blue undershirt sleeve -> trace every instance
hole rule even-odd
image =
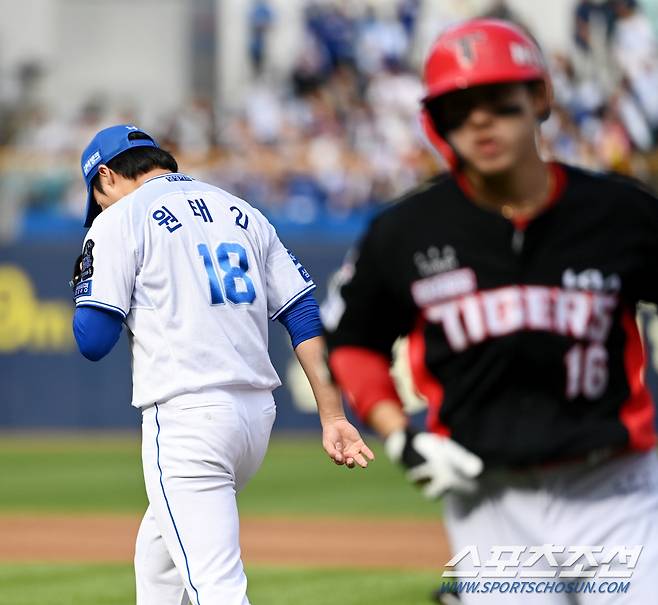
[[[92,361],[97,361],[107,355],[119,339],[123,323],[123,319],[120,313],[90,306],[76,307],[73,319],[73,332],[80,351],[83,356]]]
[[[295,348],[304,341],[323,334],[323,330],[319,312],[319,307],[311,292],[302,297],[278,317],[278,320],[285,326],[289,333],[293,348]]]

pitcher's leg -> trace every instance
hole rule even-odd
[[[225,605],[248,605],[246,594],[247,583],[240,557],[239,528],[233,467],[236,459],[244,448],[245,437],[233,405],[220,403],[191,409],[179,409],[156,406],[150,417],[144,416],[143,460],[146,488],[155,521],[173,561],[180,572],[193,605],[210,605],[214,603]]]
[[[187,605],[188,600],[180,573],[177,570],[156,524],[150,505],[144,516],[137,535],[135,554],[136,601],[137,605]]]
[[[245,449],[236,466],[236,488],[239,493],[259,469],[265,456],[276,414],[276,407],[271,394],[267,393],[253,398],[243,410],[243,421],[247,429],[247,437]]]

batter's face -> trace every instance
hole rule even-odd
[[[467,166],[484,176],[491,176],[508,172],[531,154],[537,155],[536,140],[536,130],[539,118],[546,112],[547,104],[545,89],[541,86],[531,88],[523,84],[496,84],[476,87],[446,95],[437,100],[434,110],[439,118],[445,136]]]

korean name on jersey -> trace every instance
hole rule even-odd
[[[75,296],[77,306],[92,306],[121,314],[128,328],[133,360],[133,405],[139,407],[176,398],[185,401],[207,398],[209,393],[230,386],[272,390],[281,384],[267,353],[268,318],[274,319],[315,286],[310,276],[296,258],[285,249],[271,224],[254,207],[224,191],[182,174],[166,174],[146,181],[142,186],[101,213],[95,220],[86,237],[82,254],[87,278],[77,286]]]

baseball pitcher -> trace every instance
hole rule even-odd
[[[340,398],[326,376],[319,312],[311,293],[316,286],[300,262],[282,245],[274,229],[256,209],[231,194],[179,172],[175,159],[144,132],[132,125],[117,125],[99,132],[82,154],[82,170],[88,192],[86,227],[90,227],[73,278],[76,307],[73,330],[81,352],[91,360],[100,359],[115,345],[124,324],[128,330],[133,364],[133,405],[142,410],[142,459],[149,505],[138,532],[135,557],[137,605],[181,605],[189,600],[195,605],[245,605],[247,584],[240,555],[236,495],[260,467],[276,414],[271,391],[281,384],[268,356],[268,319],[279,319],[289,331],[293,346],[314,390],[323,427],[323,444],[329,456],[338,464],[367,466],[372,453],[344,417]]]

